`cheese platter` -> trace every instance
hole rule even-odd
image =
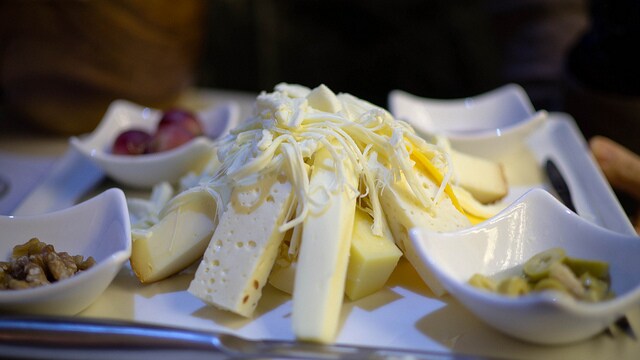
[[[625,346],[639,348],[635,342],[626,338],[613,338],[604,334],[581,343],[575,343],[559,347],[543,347],[518,341],[493,330],[469,313],[451,296],[438,297],[423,281],[409,259],[402,257],[384,285],[379,291],[356,300],[344,299],[336,324],[335,343],[387,348],[515,358],[528,358],[573,356],[592,357],[591,349],[597,345],[602,352],[612,352],[625,357],[633,352],[621,354],[617,349],[621,341]],[[262,289],[262,296],[250,317],[243,317],[210,305],[188,290],[199,270],[199,262],[195,261],[192,265],[175,274],[160,281],[141,283],[133,266],[125,266],[99,300],[79,315],[83,317],[126,320],[146,324],[166,325],[188,329],[228,333],[252,340],[279,340],[294,341],[298,337],[292,326],[294,305],[290,295],[267,283]],[[553,192],[542,171],[542,164],[549,155],[555,156],[573,190],[578,213],[591,222],[628,235],[631,228],[611,190],[586,151],[584,142],[571,118],[567,114],[549,113],[544,122],[527,129],[518,146],[506,148],[495,158],[490,154],[484,155],[488,160],[501,162],[509,185],[507,194],[499,203],[504,207],[515,201],[532,188],[539,188]],[[466,153],[481,154],[484,148],[480,140],[453,148]],[[124,187],[129,198],[148,197],[149,193]],[[93,191],[113,185],[113,181],[107,180]],[[246,103],[244,108],[247,113],[252,104]],[[305,307],[303,311],[312,312],[317,309]],[[599,199],[598,206],[593,206],[593,199]]]

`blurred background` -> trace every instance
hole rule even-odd
[[[271,89],[279,82],[291,82],[313,87],[323,83],[338,92],[348,92],[384,107],[389,90],[400,89],[422,96],[438,98],[454,98],[475,95],[512,81],[524,86],[538,109],[556,110],[561,108],[561,77],[567,53],[589,26],[589,7],[586,0],[458,0],[396,0],[392,1],[286,0],[154,0],[30,1],[4,0],[0,13],[2,106],[11,119],[36,125],[35,129],[68,134],[91,131],[112,99],[126,98],[151,106],[167,106],[186,88],[195,86],[257,92]]]
[[[308,1],[245,1],[218,1],[210,14],[207,34],[213,37],[204,55],[208,62],[202,69],[202,81],[227,87],[268,88],[278,81],[296,82],[312,86],[323,83],[338,91],[345,91],[384,106],[389,89],[400,89],[426,97],[453,98],[478,94],[508,82],[517,82],[525,86],[540,108],[558,107],[558,83],[563,59],[568,48],[587,27],[587,9],[584,0],[536,1],[484,1],[472,0],[450,1],[365,1],[312,0]],[[242,74],[224,71],[237,65],[246,71]],[[226,30],[232,30],[232,36],[217,37]],[[237,53],[247,55],[238,59]]]
[[[392,1],[284,0],[145,0],[66,0],[0,1],[0,118],[4,125],[64,136],[92,131],[113,99],[124,98],[149,106],[164,108],[172,105],[188,88],[211,88],[255,93],[272,90],[278,82],[291,82],[313,87],[323,83],[336,92],[347,92],[385,107],[388,93],[395,88],[428,98],[457,98],[475,95],[512,82],[524,87],[536,108],[572,113],[587,138],[599,133],[616,139],[635,152],[640,152],[640,120],[640,70],[640,56],[635,49],[640,42],[640,0],[396,0]]]

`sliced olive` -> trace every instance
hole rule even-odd
[[[514,276],[505,279],[500,282],[497,289],[498,293],[509,296],[514,297],[525,295],[530,292],[530,286],[526,280],[521,277]]]
[[[555,279],[562,283],[571,294],[578,298],[584,297],[585,289],[580,281],[571,270],[569,267],[561,263],[555,263],[550,266],[549,271],[549,278]]]
[[[471,285],[477,288],[490,291],[495,292],[497,288],[497,286],[496,282],[492,279],[486,276],[479,274],[474,274],[470,279],[468,282]]]
[[[563,262],[566,256],[565,251],[561,248],[552,248],[535,255],[524,264],[523,269],[526,276],[533,281],[537,281],[548,276],[550,267],[554,264]]]
[[[551,290],[555,291],[559,291],[564,293],[568,293],[567,289],[561,282],[556,279],[550,278],[544,278],[536,283],[533,287],[533,290],[538,292]]]
[[[587,301],[596,302],[604,300],[611,296],[609,289],[609,283],[591,275],[590,273],[586,272],[581,275],[579,279],[585,289],[585,293],[583,299]]]
[[[589,273],[593,276],[599,279],[609,281],[609,264],[606,262],[598,260],[592,260],[577,258],[570,257],[566,257],[565,264],[579,277],[586,273]]]

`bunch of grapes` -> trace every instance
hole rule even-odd
[[[119,134],[114,143],[112,149],[112,154],[125,155],[137,155],[161,152],[175,148],[189,141],[198,136],[203,135],[203,129],[200,122],[193,112],[182,109],[171,109],[164,112],[162,117],[158,124],[156,131],[152,134],[144,130],[138,129],[129,129]]]

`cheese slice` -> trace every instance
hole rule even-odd
[[[413,194],[410,187],[405,178],[401,177],[380,190],[380,201],[388,223],[396,243],[427,285],[437,294],[443,294],[444,290],[420,260],[409,238],[409,229],[416,227],[426,227],[433,231],[443,232],[454,231],[471,226],[469,219],[455,207],[450,198],[446,195],[437,201],[433,209],[426,209]],[[416,169],[416,174],[419,185],[425,189],[427,193],[435,194],[439,186],[427,175]],[[378,169],[384,169],[380,164]]]
[[[148,229],[133,229],[132,234],[132,253],[130,259],[131,267],[140,281],[146,283],[161,280],[182,270],[201,257],[214,231],[216,214],[216,200],[203,190],[180,194],[169,203],[170,209],[158,222]]]
[[[471,220],[473,216],[478,219],[483,220],[490,218],[507,207],[508,203],[498,201],[498,202],[486,204],[480,203],[473,195],[463,188],[458,186],[452,186],[454,193],[465,212],[465,213]],[[479,222],[475,222],[472,220],[474,224]]]
[[[269,283],[270,284],[277,289],[291,295],[293,294],[293,291],[295,279],[295,273],[297,266],[297,262],[293,262],[285,265],[280,265],[276,262],[268,279]]]
[[[383,288],[402,254],[396,245],[388,225],[383,220],[383,236],[375,236],[372,231],[373,220],[371,216],[361,209],[356,209],[347,274],[345,293],[350,300],[357,300],[374,293]]]
[[[257,184],[233,188],[230,201],[214,233],[188,290],[193,295],[219,308],[247,317],[251,316],[262,294],[262,289],[266,282],[275,260],[281,242],[285,234],[277,228],[283,223],[290,207],[293,195],[292,186],[285,176],[268,175]]]
[[[449,152],[454,168],[454,175],[457,185],[468,191],[478,202],[485,204],[492,203],[501,199],[507,195],[508,191],[508,186],[502,166],[498,163],[478,157],[469,155],[452,149]]]
[[[292,325],[295,336],[302,340],[324,343],[333,342],[337,331],[340,312],[343,300],[350,244],[353,227],[357,194],[351,189],[356,188],[358,179],[350,162],[346,160],[336,162],[331,158],[327,149],[323,148],[317,151],[314,157],[314,163],[310,179],[310,196],[318,203],[326,202],[326,206],[318,213],[311,212],[305,218],[297,265],[293,295]],[[341,167],[346,183],[342,191],[326,192],[322,190],[331,187],[338,179],[337,171]]]

